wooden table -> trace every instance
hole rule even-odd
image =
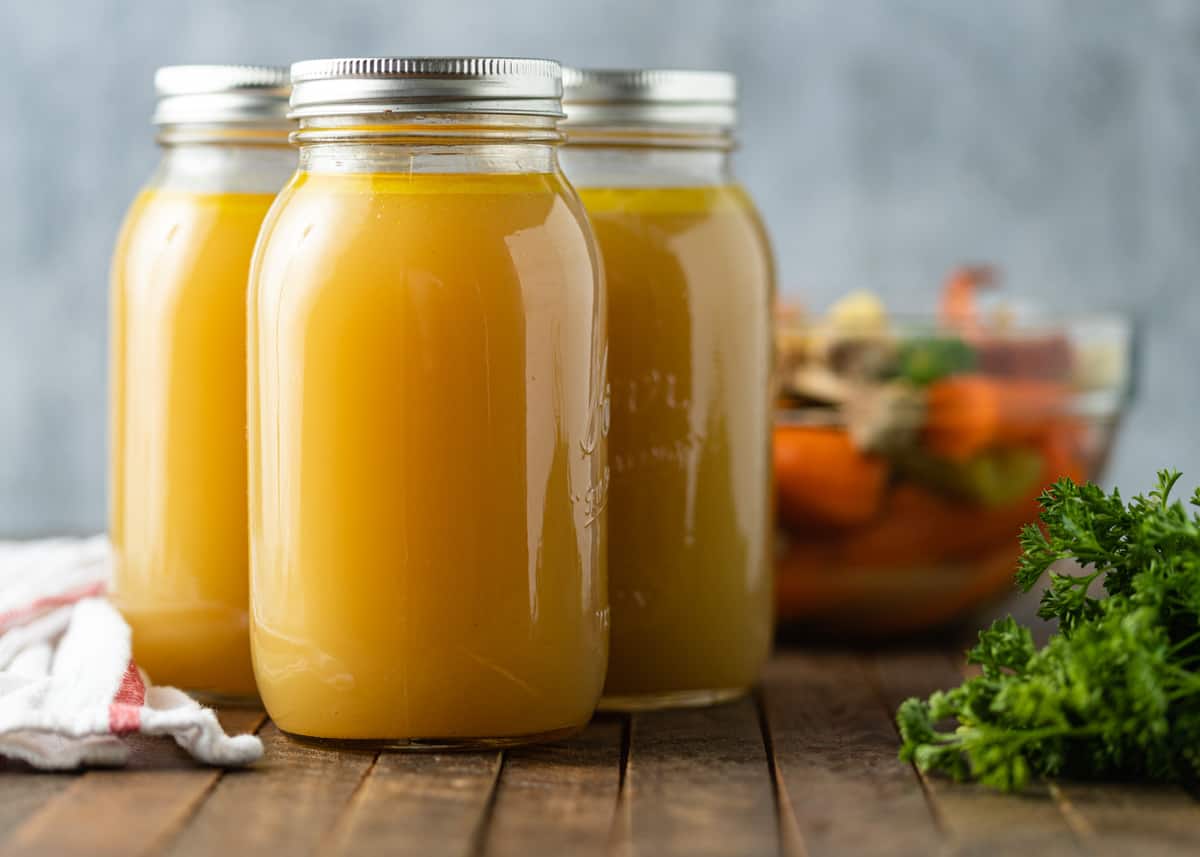
[[[1065,854],[1200,855],[1200,806],[1182,789],[1141,786],[1048,784],[1017,798],[919,775],[896,759],[897,739],[890,714],[901,699],[960,681],[959,658],[942,649],[884,654],[785,650],[771,663],[756,697],[710,709],[597,718],[578,738],[558,744],[489,754],[431,755],[328,752],[297,745],[284,738],[258,711],[226,710],[221,717],[230,730],[257,729],[266,744],[266,758],[250,771],[224,772],[192,765],[169,741],[138,739],[129,769],[54,776],[0,761],[0,854],[192,855],[504,855],[701,855],[1018,854],[1028,857]]]

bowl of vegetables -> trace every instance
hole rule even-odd
[[[866,292],[850,295],[816,319],[784,307],[778,321],[780,398],[773,438],[777,525],[777,606],[783,629],[861,637],[877,637],[932,630],[953,623],[1011,592],[1021,526],[1037,518],[1039,495],[1058,477],[1090,481],[1101,474],[1131,392],[1134,329],[1128,317],[1112,313],[1055,315],[987,300],[983,293],[997,281],[990,268],[962,268],[948,277],[938,311],[921,316],[891,314],[880,299]]]

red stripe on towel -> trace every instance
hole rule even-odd
[[[119,687],[110,705],[109,716],[109,731],[114,734],[124,734],[137,731],[140,727],[140,711],[145,701],[146,689],[135,662],[130,660]]]
[[[23,624],[54,608],[70,605],[88,597],[98,596],[104,593],[105,585],[101,580],[73,588],[57,595],[42,597],[25,606],[0,613],[0,633],[3,633],[18,625]]]

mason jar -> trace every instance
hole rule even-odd
[[[611,654],[602,707],[636,709],[709,704],[742,695],[755,681],[769,651],[772,632],[770,465],[773,269],[767,238],[755,207],[730,170],[736,120],[735,78],[721,72],[656,70],[566,71],[564,98],[567,139],[562,158],[568,178],[577,187],[593,223],[606,271],[613,413],[610,443],[610,592],[612,604]]]
[[[112,262],[110,304],[110,534],[115,564],[114,599],[132,628],[134,658],[155,681],[228,700],[255,696],[247,626],[248,584],[245,369],[246,281],[257,232],[274,196],[295,168],[295,151],[288,143],[287,70],[265,66],[165,66],[155,76],[158,103],[154,118],[162,151],[160,163],[125,218]]]
[[[282,731],[297,737],[403,748],[499,746],[564,736],[586,725],[601,691],[607,658],[608,606],[605,576],[608,404],[604,291],[594,240],[582,206],[558,166],[561,77],[557,62],[476,57],[309,60],[292,66],[292,116],[298,120],[299,169],[267,217],[250,276],[249,358],[252,642],[258,685],[267,710]]]

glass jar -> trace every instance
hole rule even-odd
[[[300,166],[266,221],[250,279],[251,606],[255,670],[265,707],[281,729],[296,737],[396,747],[501,746],[565,735],[586,725],[601,691],[607,658],[608,606],[605,576],[607,388],[604,297],[595,244],[582,207],[557,166],[561,85],[559,64],[541,60],[383,58],[303,62],[293,66],[293,115],[299,119]]]
[[[602,707],[628,709],[707,704],[741,695],[754,683],[769,650],[772,633],[771,584],[770,433],[773,267],[767,239],[757,212],[729,169],[735,121],[735,80],[717,71],[566,71],[564,98],[568,143],[563,152],[564,169],[580,193],[595,229],[606,271],[611,347],[609,369],[612,386],[610,592],[613,610],[610,664]]]
[[[246,515],[245,288],[252,250],[263,218],[275,194],[295,168],[295,151],[288,142],[286,69],[248,66],[176,66],[159,69],[155,78],[161,163],[125,218],[112,262],[110,304],[110,537],[114,553],[114,599],[132,628],[134,657],[155,681],[223,699],[252,698],[255,694],[247,627],[248,552]]]

